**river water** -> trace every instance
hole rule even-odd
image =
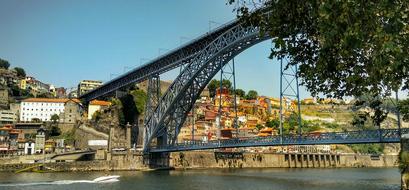
[[[15,190],[13,189],[36,190],[67,190],[118,189],[131,190],[135,189],[146,190],[160,190],[165,189],[174,190],[220,190],[300,190],[304,189],[313,190],[378,190],[400,189],[400,174],[398,168],[383,168],[379,169],[369,168],[344,168],[342,169],[217,169],[173,171],[166,171],[142,172],[138,171],[116,172],[77,172],[55,173],[22,173],[18,174],[10,173],[0,173],[0,189]],[[97,183],[91,180],[106,175],[117,175],[121,176],[117,182]]]

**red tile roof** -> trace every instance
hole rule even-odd
[[[111,102],[98,100],[92,100],[90,103],[90,105],[96,105],[103,106],[107,106],[111,105]]]
[[[59,98],[27,98],[29,99],[25,99],[21,102],[39,102],[56,103],[65,103],[71,100],[77,103],[80,103],[80,100],[79,99],[75,99]]]

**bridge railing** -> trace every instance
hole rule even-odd
[[[220,140],[200,141],[188,141],[181,143],[176,143],[172,145],[157,146],[151,147],[151,150],[164,151],[192,150],[201,149],[219,148],[238,147],[265,146],[294,145],[303,145],[326,144],[345,144],[368,143],[386,143],[399,142],[401,134],[409,133],[409,128],[402,128],[400,132],[398,129],[363,130],[357,131],[336,132],[318,133],[309,133],[301,135],[296,135],[292,134],[283,136],[277,135],[266,137],[237,138]]]

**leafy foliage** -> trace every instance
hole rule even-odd
[[[374,114],[364,113],[361,110],[358,114],[358,116],[354,116],[354,119],[352,123],[355,126],[359,127],[363,127],[363,126],[367,119],[367,116],[371,118],[373,123],[376,127],[380,127],[380,124],[387,118],[387,114],[389,113],[383,104],[383,100],[380,96],[376,96],[368,94],[366,94],[357,98],[357,101],[354,103],[353,110],[357,110],[370,108],[373,113]]]
[[[400,101],[398,106],[399,110],[402,115],[402,119],[407,122],[409,121],[409,99],[404,100]]]
[[[316,0],[290,1],[286,0],[262,1],[258,4],[253,1],[237,0],[228,0],[230,4],[237,3],[236,11],[239,18],[248,24],[259,26],[262,30],[262,34],[268,33],[272,38],[273,47],[269,58],[279,58],[288,56],[290,65],[299,65],[299,75],[303,84],[315,97],[319,92],[331,97],[358,96],[369,92],[376,95],[387,95],[403,86],[403,89],[408,89],[409,85],[409,33],[409,1],[372,0],[368,1],[334,1]]]
[[[303,120],[302,123],[302,130],[305,134],[306,133],[317,131],[321,129],[321,128],[318,123],[310,121],[307,121]]]
[[[243,98],[245,97],[245,93],[246,93],[244,90],[240,89],[236,89],[235,92],[236,95]]]
[[[12,96],[16,97],[18,96],[27,97],[25,98],[34,97],[30,92],[29,90],[21,89],[16,85],[13,85],[10,87]]]
[[[272,120],[268,120],[266,123],[266,127],[270,128],[274,128],[278,129],[280,124],[280,121],[278,119],[274,119]]]
[[[399,167],[401,171],[407,171],[407,170],[409,166],[409,152],[405,151],[401,151],[399,155]]]
[[[61,131],[59,127],[56,125],[52,125],[51,129],[49,133],[50,136],[57,136],[61,135]]]
[[[97,122],[101,119],[101,115],[102,115],[100,111],[98,110],[94,112],[92,116],[92,120],[96,121]]]
[[[53,123],[57,123],[59,120],[59,116],[57,114],[53,114],[50,119]]]
[[[355,145],[350,145],[350,146],[355,153],[372,154],[382,154],[384,149],[384,145],[382,144],[357,144]]]
[[[213,79],[213,81],[212,79],[208,85],[207,84],[207,89],[208,87],[210,97],[214,97],[216,93],[216,89],[220,88],[220,80]],[[223,79],[222,83],[222,87],[229,89],[229,91],[231,91],[232,85],[231,81]]]
[[[14,69],[17,73],[17,76],[22,77],[26,77],[26,73],[24,69],[19,67],[15,67]]]
[[[40,123],[42,121],[38,118],[33,118],[32,117],[31,122],[36,123]]]
[[[148,98],[146,93],[143,91],[139,89],[137,89],[131,92],[133,99],[135,103],[136,109],[138,114],[143,113],[145,110],[145,106],[147,99]]]
[[[7,70],[10,66],[9,62],[6,60],[4,60],[0,58],[0,68],[6,69]]]
[[[264,126],[260,124],[257,124],[255,127],[258,129],[256,130],[260,130],[264,128]]]
[[[246,99],[249,100],[253,100],[257,99],[258,95],[257,91],[253,90],[249,90],[246,96]]]

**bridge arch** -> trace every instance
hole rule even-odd
[[[177,137],[183,124],[186,120],[187,114],[192,108],[196,100],[209,82],[221,69],[228,62],[237,55],[249,48],[265,40],[270,39],[267,35],[261,37],[259,27],[245,26],[240,23],[223,33],[199,52],[196,56],[192,58],[190,62],[174,81],[162,97],[159,104],[149,118],[147,122],[144,146],[144,151],[149,151],[150,144],[154,138],[160,137],[164,137],[164,143],[168,144],[172,144],[176,143]]]

